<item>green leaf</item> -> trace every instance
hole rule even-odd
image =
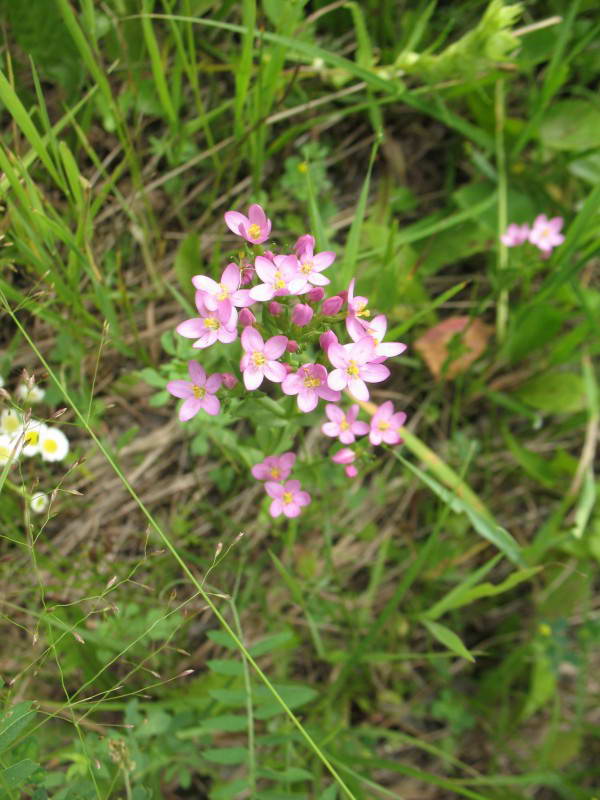
[[[207,664],[210,669],[218,674],[236,677],[242,677],[244,673],[243,666],[241,662],[228,659],[216,659],[207,661]]]
[[[0,784],[7,786],[11,789],[21,788],[28,780],[41,766],[29,759],[24,759],[0,772]]]
[[[282,647],[291,641],[295,637],[291,631],[283,631],[283,632],[266,637],[248,648],[251,655],[255,658],[264,655]]]
[[[35,711],[31,711],[32,702],[23,702],[14,706],[7,711],[0,720],[0,753],[6,751],[9,747],[33,719],[35,716]]]
[[[238,797],[240,793],[248,789],[248,781],[245,779],[238,779],[236,780],[227,782],[226,784],[214,790],[211,790],[211,800],[233,800]]]
[[[259,776],[275,781],[281,782],[289,782],[289,783],[308,780],[312,780],[313,774],[304,769],[297,767],[288,767],[287,769],[280,771],[269,769],[263,769],[259,770]]]
[[[191,728],[178,732],[177,738],[182,739],[194,738],[210,732],[240,732],[246,730],[248,726],[248,722],[245,716],[230,714],[222,715],[206,719],[200,726]]]
[[[226,748],[216,748],[208,749],[202,752],[202,756],[207,760],[215,763],[227,765],[235,765],[245,763],[248,758],[248,752],[247,748],[241,747],[230,747]]]
[[[465,646],[457,634],[445,626],[422,617],[420,620],[434,637],[442,644],[457,655],[474,663],[475,660],[473,656]]]
[[[295,709],[308,703],[317,697],[318,693],[310,687],[289,685],[276,685],[276,688],[289,708]],[[270,695],[263,695],[265,699],[259,701],[259,689],[255,693],[255,699],[257,703],[257,707],[255,713],[255,718],[263,720],[268,719],[282,712],[280,704],[273,700]]]
[[[589,150],[600,146],[600,111],[590,102],[580,99],[571,99],[553,103],[545,114],[539,130],[539,138],[545,146],[558,150],[581,151]]]
[[[207,632],[207,637],[212,641],[221,646],[229,650],[237,651],[237,646],[234,640],[226,631],[217,630]]]
[[[580,374],[569,372],[548,372],[537,376],[524,383],[515,393],[520,400],[541,411],[560,414],[573,413],[582,410],[585,406],[585,388],[583,380]]]

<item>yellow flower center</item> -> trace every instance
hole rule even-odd
[[[310,261],[303,262],[301,266],[301,272],[305,274],[309,274],[313,271],[314,267],[314,262],[309,260]]]
[[[24,439],[25,445],[29,445],[33,446],[37,444],[39,440],[39,435],[38,431],[32,431],[34,430],[26,432]]]
[[[275,480],[279,480],[281,476],[281,471],[277,468],[275,467],[271,469],[270,473],[271,477]]]
[[[197,385],[193,385],[192,388],[193,396],[197,399],[202,399],[206,394],[206,389]]]
[[[348,430],[350,426],[346,419],[345,415],[339,426],[342,431]]]
[[[251,359],[253,363],[256,367],[263,366],[266,361],[266,359],[263,353],[258,351],[254,351],[252,355]]]
[[[347,368],[347,374],[353,377],[358,377],[359,375],[359,369],[354,360],[350,360],[350,361]]]
[[[381,420],[383,421],[379,421],[377,426],[379,431],[384,431],[390,428],[390,424],[388,422]]]
[[[284,289],[286,286],[286,284],[282,277],[282,275],[280,271],[276,271],[274,275],[274,285],[276,289]]]
[[[283,501],[286,505],[293,502],[293,494],[290,492],[284,492],[283,497]]]
[[[48,453],[54,453],[57,451],[58,447],[57,443],[52,439],[46,439],[43,444],[43,449]]]
[[[217,297],[218,300],[221,301],[228,299],[230,295],[229,296],[229,291],[226,286],[224,286],[221,282],[220,287],[221,290]]]
[[[206,317],[204,320],[204,327],[208,329],[215,330],[219,328],[219,321],[214,317]]]
[[[321,381],[319,378],[308,375],[303,379],[303,385],[308,388],[315,388],[321,385]]]
[[[261,229],[259,225],[255,223],[249,226],[248,230],[248,234],[251,238],[256,239],[257,237],[258,239],[261,234]]]

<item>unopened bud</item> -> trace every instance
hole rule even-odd
[[[352,449],[348,448],[343,448],[335,454],[330,459],[335,463],[347,465],[353,463],[356,457],[355,453]]]
[[[293,324],[301,327],[307,325],[312,319],[314,312],[310,305],[299,303],[294,306],[291,317]]]
[[[325,293],[322,287],[318,286],[310,290],[307,295],[310,302],[315,303],[320,302],[323,298]]]
[[[221,373],[222,382],[225,387],[229,389],[233,389],[239,381],[236,376],[231,373]]]
[[[358,474],[358,472],[355,466],[351,464],[351,465],[346,466],[345,471],[347,477],[351,478],[355,478]]]
[[[256,322],[256,318],[254,314],[247,308],[242,308],[239,313],[238,319],[242,327],[251,326]]]
[[[322,313],[326,315],[334,315],[338,313],[342,307],[344,302],[340,295],[337,295],[326,299],[323,303],[321,309]]]
[[[287,352],[294,353],[298,352],[298,344],[295,340],[291,340],[289,338],[286,346],[286,350]]]
[[[274,315],[278,315],[282,313],[283,309],[282,305],[276,301],[271,301],[268,305],[268,310],[270,314]]]
[[[330,330],[323,333],[319,338],[320,346],[324,350],[326,354],[329,347],[332,343],[338,343],[338,339],[336,335],[333,331]]]
[[[240,285],[246,285],[252,282],[254,275],[254,270],[249,267],[244,267],[241,272],[240,281]]]

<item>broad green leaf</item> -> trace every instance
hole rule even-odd
[[[35,711],[31,711],[32,702],[22,702],[8,709],[0,719],[0,753],[7,750],[32,720],[35,716]]]
[[[555,691],[556,685],[556,675],[546,654],[540,650],[535,653],[535,658],[532,669],[529,691],[524,707],[521,714],[521,719],[525,720],[547,703],[552,697]]]
[[[422,617],[421,621],[429,631],[440,643],[459,656],[473,662],[475,661],[474,657],[465,646],[457,634],[445,626]]]
[[[282,685],[276,685],[276,688],[289,708],[295,709],[306,704],[316,698],[318,694],[314,689],[304,686]],[[255,699],[257,703],[255,714],[256,719],[268,719],[282,712],[281,706],[269,697],[266,693],[261,693],[263,698],[259,700],[258,689],[255,693]]]
[[[241,662],[228,659],[214,659],[207,662],[208,667],[213,671],[219,674],[228,676],[239,677],[243,676],[244,672],[243,666]]]
[[[11,789],[16,789],[22,787],[27,781],[41,766],[29,759],[24,759],[9,767],[0,772],[0,785],[8,786]]]
[[[226,748],[215,748],[204,750],[201,755],[207,760],[215,763],[227,765],[235,765],[245,763],[248,758],[248,752],[247,748],[241,747],[228,747]]]
[[[532,407],[544,412],[562,414],[572,413],[582,410],[585,406],[585,388],[582,376],[572,372],[549,372],[537,376],[524,383],[515,393],[518,398]]]
[[[539,137],[543,144],[553,149],[573,151],[583,151],[592,149],[600,146],[600,110],[591,102],[581,99],[570,99],[553,103],[546,112],[540,126]]]
[[[211,790],[211,800],[237,800],[237,799],[241,793],[248,789],[248,783],[247,779],[236,779],[238,780],[229,781],[224,785],[214,790]]]
[[[212,641],[221,646],[226,648],[230,650],[237,650],[237,646],[235,642],[231,636],[225,631],[219,630],[216,630],[207,632],[207,637]]]
[[[312,773],[304,769],[297,767],[288,767],[287,769],[279,771],[267,768],[259,770],[259,775],[270,780],[277,781],[281,783],[286,782],[290,783],[299,781],[312,780],[313,776]]]
[[[197,736],[203,735],[209,732],[240,732],[246,730],[248,726],[248,722],[245,716],[230,714],[225,714],[219,716],[208,718],[198,727],[191,728],[178,732],[177,738],[182,739],[194,738]]]
[[[290,642],[295,637],[291,631],[283,631],[283,632],[266,637],[248,648],[250,653],[254,657],[258,657],[264,655],[282,647]]]

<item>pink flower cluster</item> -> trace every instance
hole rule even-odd
[[[404,352],[406,346],[400,342],[386,342],[387,318],[381,314],[371,318],[367,298],[356,294],[353,279],[345,292],[325,297],[325,288],[331,281],[324,273],[335,262],[336,254],[330,251],[315,252],[315,239],[310,233],[299,237],[290,252],[276,253],[264,247],[273,226],[260,205],[250,205],[247,216],[237,211],[226,211],[225,223],[232,232],[247,242],[246,248],[223,271],[219,279],[199,274],[192,278],[198,315],[179,324],[176,331],[182,336],[193,340],[192,348],[204,350],[218,343],[229,345],[241,341],[240,376],[247,393],[262,388],[265,381],[281,385],[282,394],[295,397],[299,412],[311,413],[323,399],[328,420],[322,427],[323,433],[347,446],[368,433],[371,445],[401,443],[400,430],[406,418],[402,412],[395,412],[390,401],[382,405],[369,423],[358,421],[359,403],[370,399],[369,384],[383,382],[391,373],[383,362]],[[166,385],[169,393],[184,400],[178,415],[186,422],[201,410],[212,416],[220,411],[220,402],[215,393],[221,388],[240,392],[238,378],[230,372],[208,376],[198,362],[188,362],[189,380],[172,380]],[[271,499],[270,515],[295,517],[311,499],[296,480],[286,481],[295,457],[290,453],[279,456],[270,456],[252,470],[255,478],[266,481],[265,488]],[[357,473],[354,451],[346,447],[333,456],[333,460],[346,466],[346,473],[353,478]],[[332,327],[342,322],[350,341],[342,342]],[[355,401],[346,412],[339,404],[344,391]]]
[[[539,248],[544,258],[548,258],[554,248],[564,242],[564,237],[560,232],[563,226],[564,221],[562,217],[547,218],[544,213],[536,217],[532,226],[526,223],[521,225],[514,223],[510,224],[505,232],[500,238],[503,244],[510,248],[529,242]]]

